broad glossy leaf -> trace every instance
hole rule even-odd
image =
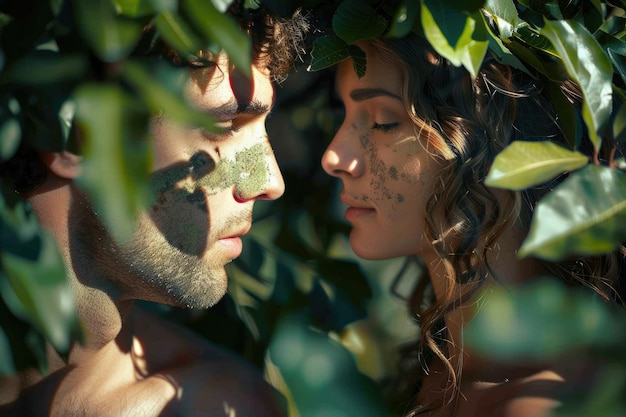
[[[115,7],[117,12],[122,15],[132,17],[141,17],[150,15],[155,13],[156,11],[152,0],[114,0]]]
[[[561,88],[561,84],[557,82],[549,82],[545,89],[549,95],[553,110],[556,113],[559,126],[569,144],[571,149],[577,149],[582,141],[584,130],[584,123],[579,116],[579,112],[565,96]]]
[[[549,360],[567,352],[572,352],[588,346],[593,343],[597,346],[604,346],[609,344],[618,331],[618,323],[612,316],[605,304],[585,293],[571,290],[555,279],[541,279],[530,283],[524,287],[510,288],[495,287],[489,288],[481,302],[480,309],[466,328],[464,335],[465,339],[472,350],[492,359],[515,361],[520,359]]]
[[[15,368],[13,364],[13,358],[10,347],[8,339],[3,329],[0,326],[0,375],[10,375],[15,373]]]
[[[497,26],[501,38],[510,38],[515,30],[521,23],[513,0],[487,0],[485,3],[485,10],[489,12],[491,16],[494,20]]]
[[[0,120],[0,161],[9,159],[16,152],[21,140],[21,127],[17,118],[11,116]]]
[[[353,61],[353,66],[358,77],[360,78],[364,76],[366,71],[366,54],[362,49],[355,45],[349,45],[349,50],[350,56]]]
[[[485,180],[485,184],[492,187],[520,190],[544,183],[565,172],[575,170],[584,166],[588,163],[588,157],[580,152],[571,151],[554,143],[546,141],[537,142],[515,141],[497,155]]]
[[[81,33],[85,40],[91,47],[96,55],[105,62],[115,62],[121,60],[133,51],[142,33],[142,24],[129,19],[118,18],[115,14],[113,3],[109,0],[76,0],[74,3],[77,22]]]
[[[106,84],[95,85],[86,83],[76,93],[77,112],[76,119],[85,139],[84,148],[83,174],[79,179],[79,184],[90,193],[92,202],[112,235],[120,241],[127,239],[134,230],[136,213],[148,203],[147,175],[150,171],[151,157],[146,140],[148,121],[147,114],[143,108],[118,86]]]
[[[397,8],[392,19],[390,28],[386,35],[390,37],[402,37],[411,32],[417,16],[419,8],[418,7],[418,2],[411,0],[403,0]]]
[[[32,85],[36,86],[81,79],[84,77],[88,67],[88,63],[86,57],[78,54],[73,54],[69,53],[63,54],[47,50],[36,50],[10,63],[11,64],[2,75],[2,81],[22,85]]]
[[[365,2],[360,0],[345,0],[339,6],[333,16],[332,27],[337,36],[348,44],[361,40],[371,39],[382,35],[387,28],[387,22],[375,9]]]
[[[230,62],[237,66],[240,71],[248,76],[251,76],[251,57],[252,46],[250,38],[243,32],[232,18],[221,13],[216,9],[212,2],[204,0],[185,0],[183,3],[189,13],[189,17],[195,26],[206,38],[206,40],[219,45],[226,51]]]
[[[281,321],[269,348],[269,354],[273,362],[279,369],[301,416],[344,416],[377,417],[389,415],[384,406],[380,389],[369,379],[359,372],[353,355],[343,346],[323,333],[310,328],[303,319],[290,319]]]
[[[623,144],[626,143],[626,102],[622,102],[619,110],[615,113],[612,126],[612,131],[615,142]]]
[[[439,2],[425,1],[421,7],[421,19],[426,37],[436,51],[456,66],[464,65],[471,74],[475,76],[489,45],[487,33],[484,27],[484,20],[478,14],[468,15],[458,10],[450,8]]]
[[[187,103],[184,96],[184,86],[189,77],[186,70],[179,68],[174,68],[161,62],[130,60],[125,63],[123,70],[123,75],[138,91],[140,95],[153,114],[161,114],[183,125],[199,127],[211,132],[218,132],[215,121],[211,116],[194,108]]]
[[[221,13],[225,13],[227,9],[228,9],[233,2],[233,0],[211,0],[216,10],[217,10]]]
[[[599,254],[611,251],[626,238],[626,174],[616,169],[593,165],[587,167],[571,174],[566,180],[540,201],[535,209],[529,233],[519,252],[519,257],[534,256],[550,260],[558,260],[570,254]]]
[[[462,59],[462,63],[469,73],[476,76],[481,66],[486,53],[489,46],[488,35],[483,16],[478,11],[469,17],[474,21],[474,29],[470,41],[466,44]]]
[[[40,226],[30,207],[23,200],[19,199],[14,204],[10,206],[1,193],[0,196],[0,251],[10,253],[14,255],[34,261],[39,255],[41,243],[40,236]]]
[[[426,36],[435,49],[448,50],[453,51],[463,46],[458,44],[463,36],[467,37],[465,32],[472,29],[468,29],[468,18],[466,14],[459,10],[448,6],[442,2],[430,0],[422,1],[421,12],[422,22]],[[441,54],[456,65],[460,65],[460,61]]]
[[[600,46],[586,28],[575,21],[546,21],[540,33],[549,39],[561,58],[569,74],[581,88],[583,93],[583,117],[588,127],[590,137],[596,149],[600,148],[602,135],[607,125],[611,111],[612,101],[612,89],[611,85],[613,70],[610,61]]]
[[[56,241],[49,233],[42,233],[41,238],[42,243],[37,259],[33,261],[5,252],[0,253],[0,261],[6,274],[7,282],[3,283],[2,294],[5,301],[14,314],[31,323],[59,350],[63,351],[68,350],[72,332],[76,322],[76,315],[73,296],[66,279],[64,264],[56,246]],[[8,291],[6,284],[10,287]],[[14,300],[11,295],[15,296]]]
[[[177,13],[179,6],[179,0],[149,0],[153,8],[160,13],[170,12],[171,13]]]
[[[343,40],[336,36],[332,35],[326,35],[316,39],[313,44],[313,49],[311,53],[312,59],[307,71],[318,71],[333,66],[350,57],[350,50],[348,45]]]
[[[614,15],[607,17],[603,23],[598,30],[602,31],[612,36],[618,36],[623,35],[624,31],[626,27],[626,17]]]
[[[185,58],[192,56],[202,49],[203,44],[195,33],[177,13],[168,11],[164,11],[158,15],[155,21],[156,28],[167,43]]]
[[[607,50],[609,56],[616,71],[620,76],[626,85],[626,53],[621,53],[611,48]]]

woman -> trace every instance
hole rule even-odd
[[[344,216],[352,225],[350,243],[356,254],[366,259],[385,259],[403,256],[418,257],[423,260],[435,299],[425,309],[421,306],[424,295],[421,285],[410,298],[409,308],[420,319],[421,335],[418,345],[425,371],[418,390],[408,406],[408,415],[450,416],[545,416],[556,406],[566,387],[563,381],[591,377],[585,361],[522,366],[492,363],[471,354],[462,344],[462,328],[473,316],[472,303],[486,283],[497,282],[507,285],[526,282],[536,276],[551,275],[594,288],[604,299],[613,300],[616,295],[611,285],[618,279],[618,255],[571,260],[583,265],[576,274],[567,263],[550,263],[531,258],[519,259],[516,254],[526,235],[533,207],[545,191],[538,189],[518,193],[486,187],[484,180],[495,155],[514,139],[558,141],[562,136],[550,113],[548,102],[542,98],[540,86],[520,72],[495,62],[487,62],[474,80],[461,68],[456,68],[440,57],[418,36],[410,36],[402,39],[373,40],[356,44],[366,53],[367,69],[364,77],[358,78],[350,60],[339,63],[336,81],[338,94],[345,107],[344,121],[322,158],[324,171],[344,182],[340,198],[348,207]]]

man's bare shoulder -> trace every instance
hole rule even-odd
[[[146,373],[149,377],[145,384],[168,382],[176,391],[175,397],[168,406],[164,415],[195,415],[199,412],[206,412],[206,415],[246,417],[279,416],[284,415],[282,399],[275,389],[263,380],[262,372],[243,359],[199,337],[189,330],[138,308],[134,315],[136,337],[141,346],[134,346],[140,364],[144,364]]]

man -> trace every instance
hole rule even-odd
[[[74,182],[81,174],[81,157],[66,151],[37,153],[45,166],[45,174],[31,190],[20,190],[43,226],[54,235],[65,262],[85,336],[85,343],[73,343],[67,363],[50,348],[48,352],[50,375],[42,376],[33,371],[0,381],[0,415],[105,416],[277,416],[283,414],[280,399],[252,367],[171,323],[167,323],[134,306],[134,300],[145,300],[177,306],[204,308],[214,305],[227,291],[227,279],[224,266],[242,253],[241,237],[250,229],[254,201],[276,199],[284,192],[284,183],[266,134],[265,121],[273,102],[272,76],[278,75],[275,57],[284,55],[276,41],[278,31],[286,32],[265,16],[261,23],[273,30],[263,31],[265,38],[254,38],[256,45],[250,79],[241,75],[224,54],[206,57],[211,65],[191,70],[185,93],[192,105],[215,118],[222,129],[220,133],[210,133],[198,128],[177,125],[164,116],[155,118],[151,124],[155,159],[152,186],[156,196],[154,204],[139,215],[135,232],[127,243],[116,242],[96,214],[87,195]]]

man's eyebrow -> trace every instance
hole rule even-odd
[[[250,101],[236,101],[233,97],[231,100],[215,108],[208,109],[208,113],[218,119],[227,119],[232,118],[239,114],[262,115],[267,113],[271,110],[272,106],[254,99]]]
[[[360,88],[351,91],[349,95],[353,101],[362,101],[376,97],[385,96],[397,99],[402,100],[400,96],[385,89],[381,88]]]

